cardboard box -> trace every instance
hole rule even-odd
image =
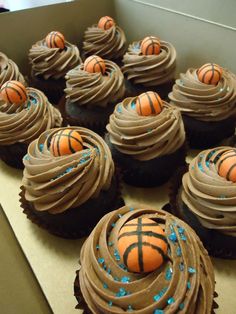
[[[80,45],[85,28],[96,23],[101,16],[108,15],[113,16],[117,22],[124,30],[127,36],[128,42],[142,38],[147,35],[156,35],[172,43],[176,48],[178,55],[177,60],[178,72],[183,71],[192,66],[197,67],[204,63],[213,61],[236,72],[235,50],[236,51],[235,31],[234,27],[223,25],[193,16],[185,12],[178,12],[169,8],[164,8],[156,4],[158,1],[121,0],[80,0],[78,1],[3,14],[0,17],[0,50],[16,61],[23,73],[27,73],[28,69],[27,53],[32,44],[43,37],[52,30],[60,30],[70,42]],[[73,282],[78,264],[79,251],[83,240],[65,240],[57,238],[38,228],[27,220],[19,205],[18,196],[22,176],[22,172],[11,168],[0,162],[0,201],[16,236],[54,313],[58,314],[73,313],[81,313],[74,309],[76,301],[73,295]],[[235,295],[236,283],[236,261],[213,259],[216,275],[216,289],[219,294],[217,301],[221,307],[215,313],[233,313],[236,307]],[[168,185],[152,189],[140,189],[124,186],[124,197],[127,203],[133,202],[146,203],[160,208],[168,199]]]

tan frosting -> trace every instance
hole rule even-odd
[[[134,159],[143,160],[149,160],[163,155],[167,155],[172,153],[182,146],[185,140],[185,133],[182,119],[179,110],[171,107],[169,104],[163,101],[164,107],[161,113],[157,115],[141,116],[137,113],[135,105],[137,97],[132,98],[127,98],[116,106],[114,112],[110,117],[109,124],[107,125],[107,129],[110,135],[110,140],[120,152],[128,155],[132,155]]]
[[[157,210],[146,207],[132,207],[124,206],[118,210],[109,213],[101,219],[82,247],[80,258],[81,267],[79,273],[80,288],[86,303],[93,314],[120,314],[129,312],[143,314],[153,314],[158,309],[170,314],[180,312],[190,314],[210,314],[212,310],[214,289],[214,276],[212,263],[205,249],[193,230],[186,224],[174,216],[161,210]],[[162,267],[150,273],[138,274],[128,272],[124,267],[117,253],[117,240],[119,231],[126,221],[140,217],[147,217],[156,221],[166,232],[168,244],[168,255]],[[170,239],[171,235],[177,236],[175,241]]]
[[[0,54],[0,86],[2,86],[6,81],[11,80],[15,80],[19,81],[25,85],[25,81],[23,76],[20,72],[18,67],[15,63],[15,62],[10,59],[4,54],[1,51]]]
[[[236,236],[236,184],[218,175],[218,166],[217,162],[222,153],[232,149],[232,147],[220,147],[216,148],[210,149],[201,152],[198,156],[191,161],[188,172],[183,176],[182,183],[183,181],[182,200],[199,220],[204,227],[210,229],[214,229],[218,231],[232,236]]]
[[[36,210],[41,211],[48,211],[53,214],[61,213],[70,208],[76,207],[82,204],[91,198],[96,198],[99,194],[101,190],[108,190],[110,186],[112,177],[114,172],[114,166],[110,151],[107,145],[102,138],[91,130],[80,127],[69,127],[79,132],[83,140],[83,150],[69,155],[54,157],[50,152],[49,146],[51,137],[57,132],[64,129],[60,128],[46,131],[30,144],[28,149],[28,153],[23,161],[25,167],[23,175],[23,185],[26,190],[25,196],[26,200],[33,203]]]
[[[28,87],[30,88],[26,88],[28,96],[26,102],[20,105],[13,104],[9,104],[2,101],[0,103],[0,145],[9,145],[13,144],[17,142],[30,143],[34,139],[38,137],[44,131],[52,128],[61,126],[62,120],[60,112],[49,103],[47,97],[40,91],[36,89]]]
[[[80,53],[77,47],[69,42],[65,41],[65,49],[62,50],[58,48],[48,48],[46,45],[45,40],[41,40],[34,44],[31,48],[29,52],[29,58],[32,68],[34,75],[38,75],[42,76],[46,80],[50,78],[55,79],[63,78],[67,72],[75,67],[81,63]]]
[[[221,80],[219,81],[217,85],[210,85],[200,82],[197,77],[197,69],[189,68],[186,73],[181,73],[180,78],[176,80],[173,90],[169,95],[170,103],[180,109],[183,114],[187,115],[199,120],[206,121],[219,121],[227,118],[236,113],[236,80],[234,75],[230,72],[224,69]]]
[[[83,50],[86,55],[91,55],[95,54],[108,59],[117,59],[123,56],[126,48],[126,39],[125,35],[123,31],[120,27],[116,25],[107,30],[102,29],[97,27],[97,25],[93,25],[92,27],[88,27],[84,34]]]
[[[105,59],[106,71],[104,75],[101,73],[91,73],[84,70],[84,65],[82,64],[67,73],[66,78],[66,84],[67,88],[65,89],[66,97],[70,99],[71,102],[78,102],[78,105],[92,105],[104,107],[108,105],[111,102],[115,102],[120,99],[124,96],[125,89],[124,84],[124,78],[122,73],[119,67],[113,62]]]
[[[157,86],[161,84],[165,83],[173,79],[175,75],[176,61],[176,51],[173,45],[169,43],[164,41],[160,41],[161,45],[161,52],[157,55],[143,55],[140,48],[141,44],[141,41],[137,42],[130,44],[128,50],[124,56],[123,59],[124,66],[122,68],[123,73],[127,76],[127,79],[131,81],[135,84],[141,84],[144,86]]]

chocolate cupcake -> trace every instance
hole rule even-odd
[[[100,218],[109,211],[118,208],[123,202],[120,196],[119,185],[119,181],[114,170],[114,165],[109,148],[101,137],[95,133],[87,129],[79,127],[69,127],[50,130],[45,132],[36,140],[29,145],[27,157],[24,160],[25,169],[24,170],[21,191],[21,205],[30,220],[51,233],[66,238],[77,238],[88,234]]]
[[[149,90],[157,92],[163,99],[167,98],[168,94],[172,89],[174,83],[176,63],[176,50],[172,44],[161,40],[153,36],[149,36],[137,42],[130,44],[128,49],[123,58],[123,64],[122,70],[126,78],[126,90],[128,96],[136,96]]]
[[[110,147],[114,159],[123,174],[123,178],[126,183],[136,186],[145,187],[157,186],[164,183],[170,178],[177,168],[185,163],[186,148],[185,147],[185,135],[183,123],[179,110],[171,107],[167,102],[161,100],[159,96],[153,92],[147,92],[137,97],[131,98],[127,98],[116,106],[114,112],[110,117],[109,123],[107,127],[108,134],[106,138],[107,142]]]
[[[23,76],[20,72],[18,67],[15,62],[7,57],[4,53],[0,52],[0,87],[6,82],[10,80],[16,80],[20,82],[25,85],[27,85]]]
[[[104,133],[106,124],[108,123],[109,117],[118,101],[122,99],[125,91],[123,74],[117,65],[113,61],[105,60],[97,56],[92,56],[87,58],[84,63],[67,73],[66,78],[66,90],[65,88],[66,100],[62,98],[62,103],[60,104],[60,108],[66,122],[71,125],[77,125],[89,128],[100,134]]]
[[[30,85],[39,89],[43,91],[49,99],[52,104],[57,105],[63,94],[63,91],[65,87],[65,79],[64,77],[67,72],[75,67],[81,63],[80,53],[77,47],[65,40],[63,35],[58,32],[50,32],[46,38],[37,42],[33,45],[29,51],[29,58],[31,66]]]
[[[236,258],[236,150],[230,147],[219,147],[203,151],[195,158],[191,162],[188,169],[183,170],[175,179],[172,184],[170,199],[172,212],[177,215],[195,229],[196,232],[202,240],[210,255],[223,258]],[[186,172],[183,176],[181,175]]]
[[[181,73],[179,79],[177,79],[173,87],[173,91],[169,94],[170,104],[180,109],[183,117],[186,133],[189,143],[192,148],[208,148],[217,145],[223,140],[233,135],[235,130],[236,98],[236,78],[231,72],[214,64],[207,64],[198,69],[188,69],[186,73]]]
[[[8,81],[1,87],[0,96],[2,99],[0,102],[0,158],[9,165],[18,168],[23,168],[22,158],[26,155],[28,146],[31,141],[37,138],[40,134],[49,129],[61,126],[62,120],[60,112],[49,103],[47,97],[40,91],[34,88],[29,87],[25,88],[24,85],[17,81]]]
[[[176,217],[162,210],[157,210],[144,206],[136,206],[132,207],[124,206],[118,210],[109,213],[100,220],[84,244],[80,253],[80,268],[77,274],[74,285],[75,296],[78,302],[77,308],[83,309],[85,314],[121,313],[130,312],[143,314],[180,313],[196,313],[207,314],[214,313],[214,308],[218,307],[214,299],[216,295],[213,266],[206,250],[192,228]],[[157,268],[151,269],[154,263]]]
[[[112,18],[108,16],[104,16],[99,20],[98,24],[93,25],[87,28],[84,34],[83,48],[83,52],[86,57],[94,54],[106,59],[111,60],[116,62],[120,65],[122,57],[125,52],[126,48],[126,39],[125,35],[123,31],[119,26],[115,24],[115,22]]]

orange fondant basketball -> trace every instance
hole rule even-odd
[[[143,55],[158,55],[160,53],[161,47],[160,41],[159,41],[157,37],[151,36],[147,36],[149,37],[144,38],[141,43],[141,51]]]
[[[101,57],[94,55],[89,57],[84,61],[84,70],[88,72],[94,73],[97,72],[101,72],[103,74],[105,73],[106,69],[105,63],[103,59]]]
[[[235,182],[236,182],[236,149],[232,149],[225,153],[221,156],[218,162],[218,171],[219,175],[225,178],[230,181]]]
[[[0,90],[0,95],[3,100],[11,104],[20,104],[24,103],[27,99],[27,94],[26,89],[24,85],[18,81],[12,80],[13,81],[8,81],[3,84]]]
[[[161,112],[163,108],[162,101],[158,94],[154,92],[150,91],[149,91],[142,94],[137,97],[136,106],[137,113],[144,116],[155,115],[159,114]]]
[[[212,63],[207,63],[198,69],[197,73],[199,81],[203,82],[202,83],[215,85],[218,83],[222,76],[222,69],[219,65]]]
[[[64,129],[59,131],[52,136],[50,147],[50,150],[53,155],[56,156],[66,155],[74,153],[83,149],[83,141],[80,135],[77,131],[70,129]]]
[[[113,19],[112,18],[108,16],[103,16],[105,17],[101,17],[98,23],[98,27],[102,29],[107,30],[111,28],[111,27],[115,25],[115,23]]]
[[[64,49],[65,45],[65,40],[64,35],[57,31],[52,31],[47,35],[45,40],[46,42],[47,47],[52,48],[57,48]]]
[[[149,272],[154,270],[161,266],[164,260],[164,258],[167,252],[167,242],[166,238],[165,233],[161,227],[154,221],[148,218],[138,218],[127,222],[121,229],[119,233],[118,240],[118,250],[121,258],[126,266],[130,272]]]

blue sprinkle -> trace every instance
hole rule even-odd
[[[128,305],[127,311],[129,312],[133,311],[133,309],[131,305]]]
[[[178,230],[179,234],[184,234],[185,229],[183,227],[179,227]]]
[[[69,173],[75,168],[73,167],[68,167],[65,171],[65,173]]]
[[[172,232],[168,237],[172,242],[176,242],[177,241],[177,237],[175,233],[176,232]]]
[[[27,110],[29,110],[31,105],[31,102],[29,100],[27,103]]]
[[[158,294],[153,297],[153,298],[155,302],[159,301],[161,298],[162,297]]]
[[[109,267],[107,270],[108,275],[109,274],[111,274],[111,269]]]
[[[192,274],[196,273],[196,269],[192,267],[188,267],[188,271],[191,275]]]
[[[176,252],[177,256],[179,256],[179,258],[182,254],[181,248],[179,247],[177,247]]]
[[[103,268],[105,271],[107,267],[104,263]]]
[[[37,99],[32,97],[31,96],[31,101],[35,106],[37,103]]]
[[[165,278],[168,282],[169,281],[171,280],[173,271],[172,268],[168,268],[166,271]]]
[[[24,160],[30,160],[29,155],[27,153],[24,157]]]
[[[129,283],[130,282],[130,278],[126,276],[125,276],[121,278],[121,282],[125,283]]]
[[[210,165],[210,162],[208,161],[206,161],[206,165],[209,169]]]
[[[184,303],[182,303],[179,305],[179,309],[182,310],[184,309]]]
[[[109,243],[108,241],[108,246],[111,246],[109,247],[113,246],[114,243],[110,241]]]
[[[136,103],[134,102],[131,103],[131,108],[134,109],[136,109]]]
[[[185,235],[183,234],[180,235],[181,240],[186,241],[187,239]]]
[[[117,111],[120,113],[122,113],[122,106],[120,105],[118,105]]]
[[[105,283],[104,282],[103,287],[106,289],[108,289],[108,285]]]
[[[96,249],[99,250],[100,246],[98,245],[96,245]]]
[[[111,225],[112,227],[116,227],[114,226],[117,224],[113,223]]]
[[[105,262],[104,258],[98,258],[98,262],[99,264],[103,264]]]
[[[115,282],[116,281],[119,281],[119,278],[118,277],[114,277]]]
[[[118,214],[118,217],[121,218],[122,216],[122,214]]]
[[[129,208],[130,211],[134,211],[134,208],[132,207]]]
[[[155,314],[164,314],[164,311],[159,309],[157,309],[152,313]]]
[[[108,303],[108,307],[109,305],[110,307],[113,305],[112,301],[109,301]]]
[[[220,199],[225,199],[227,197],[224,195],[220,195],[220,197],[219,195]]]
[[[176,300],[172,297],[168,299],[167,302],[169,305],[173,304],[175,301]]]
[[[184,265],[182,261],[179,265],[180,272],[181,271],[185,270],[184,269]]]
[[[39,148],[40,152],[42,152],[44,147],[44,144],[39,144]]]
[[[120,261],[121,259],[119,255],[115,255],[115,259],[116,261]]]
[[[164,295],[167,290],[167,287],[163,288],[159,293],[160,294],[158,294],[153,297],[154,301],[159,301],[163,295]]]
[[[128,293],[124,288],[120,288],[118,292],[116,294],[117,297],[122,297],[127,295]]]
[[[190,289],[191,288],[191,284],[189,280],[187,283],[187,288]]]
[[[198,163],[198,167],[202,173],[203,172],[204,172],[201,162]]]
[[[127,269],[125,265],[121,263],[120,265],[119,263],[119,267],[126,271],[127,271]]]
[[[79,160],[79,164],[82,164],[86,162],[87,160],[84,158],[82,158]]]

